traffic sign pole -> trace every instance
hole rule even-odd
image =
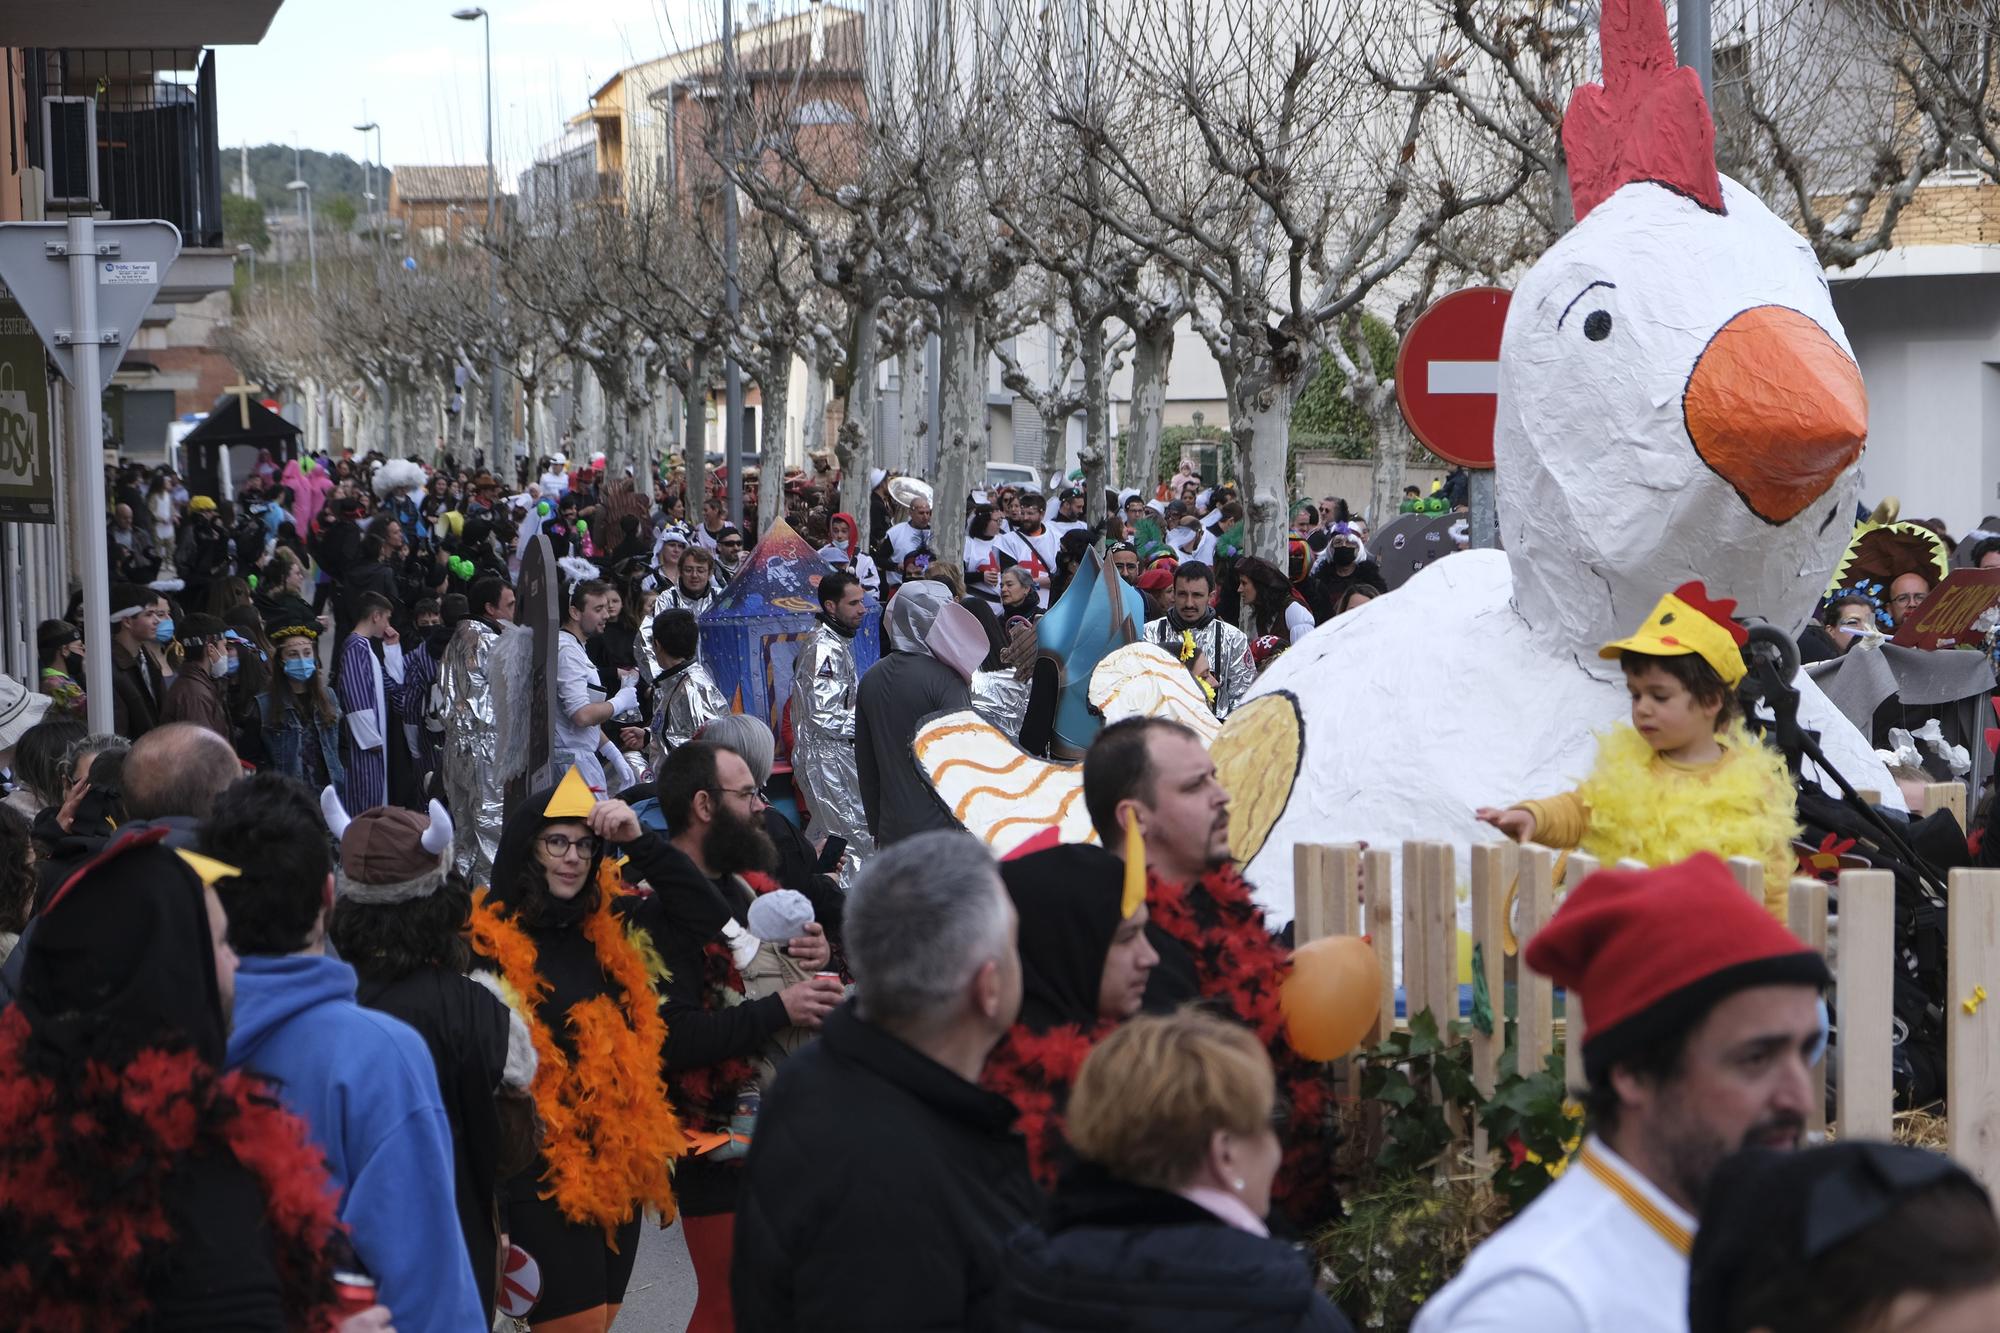
[[[102,386],[116,368],[182,245],[179,230],[162,220],[115,220],[100,224],[86,212],[55,222],[0,223],[0,276],[55,361],[70,390],[65,457],[72,490],[73,566],[82,586],[86,641],[85,679],[88,727],[98,733],[112,730],[113,700],[102,424]]]
[[[75,557],[82,584],[86,640],[85,664],[87,723],[92,734],[107,734],[113,730],[112,636],[109,609],[107,536],[101,525],[106,503],[103,467],[101,366],[95,351],[99,341],[97,298],[98,277],[94,217],[86,213],[70,215],[67,222],[67,259],[72,310],[72,341],[79,346],[69,379],[72,393],[68,422],[69,467],[84,524],[74,534],[80,545]]]
[[[1473,547],[1492,548],[1498,544],[1493,441],[1496,415],[1500,349],[1510,294],[1500,288],[1476,287],[1455,292],[1439,300],[1420,317],[1405,336],[1398,355],[1395,380],[1398,403],[1411,430],[1434,453],[1468,471],[1469,542]]]

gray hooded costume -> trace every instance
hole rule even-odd
[[[953,600],[949,586],[921,579],[904,584],[890,602],[887,615],[889,650],[862,678],[857,693],[855,750],[862,806],[876,847],[886,847],[919,831],[960,828],[918,767],[912,749],[918,724],[933,714],[970,707],[969,678],[988,650],[987,635],[977,619]]]

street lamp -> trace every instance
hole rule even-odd
[[[370,204],[371,224],[379,226],[373,206],[377,199],[373,189],[373,179],[367,152],[367,134],[372,131],[376,136],[376,150],[374,166],[378,168],[382,166],[381,129],[377,121],[368,121],[354,126],[355,130],[363,135],[364,201]]]
[[[316,254],[310,186],[301,178],[288,182],[286,189],[299,193],[306,222],[310,272],[310,289],[316,298],[318,292]]]
[[[494,465],[501,463],[500,445],[504,434],[509,447],[507,461],[511,462],[511,430],[503,423],[506,407],[502,383],[499,344],[499,255],[496,246],[495,194],[497,179],[494,157],[493,128],[493,93],[490,14],[484,7],[467,7],[452,10],[452,18],[462,21],[481,20],[484,26],[486,112],[486,151],[487,189],[484,240],[489,250],[489,319],[492,331],[488,369],[490,418],[492,422]]]

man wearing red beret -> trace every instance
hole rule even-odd
[[[1476,1250],[1460,1273],[1423,1306],[1414,1333],[1686,1333],[1689,1256],[1695,1220],[1710,1177],[1724,1158],[1744,1147],[1799,1147],[1814,1091],[1808,1074],[1825,1046],[1819,993],[1831,981],[1823,959],[1781,926],[1735,882],[1720,859],[1706,853],[1658,870],[1602,871],[1580,885],[1522,952],[1528,965],[1580,999],[1587,1025],[1583,1045],[1590,1136],[1566,1171],[1529,1208]]]

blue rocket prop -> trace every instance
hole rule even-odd
[[[1102,718],[1091,710],[1088,698],[1089,681],[1098,661],[1116,649],[1139,640],[1142,631],[1143,603],[1136,592],[1121,580],[1115,570],[1104,565],[1097,549],[1092,546],[1060,599],[1043,615],[1037,626],[1040,656],[1053,660],[1059,668],[1059,697],[1053,729],[1056,739],[1080,751],[1088,746],[1102,727]]]
[[[699,621],[703,658],[734,712],[750,714],[767,723],[779,739],[779,759],[789,758],[782,724],[791,689],[793,668],[801,646],[814,634],[819,606],[815,591],[820,580],[834,572],[802,537],[781,519],[761,538],[742,569]],[[865,671],[879,656],[880,605],[872,599],[854,643],[857,671]]]

